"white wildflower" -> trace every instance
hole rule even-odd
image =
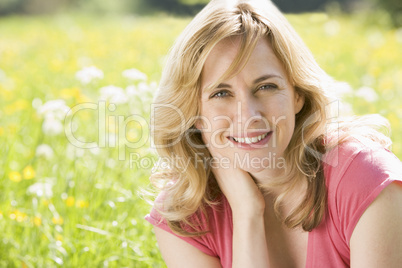
[[[338,34],[340,29],[340,25],[338,21],[334,20],[331,20],[324,24],[324,29],[327,35],[330,36],[334,36]]]
[[[95,79],[102,79],[104,76],[103,71],[99,69],[94,66],[89,66],[91,67],[86,67],[76,73],[76,77],[80,82],[84,84],[88,84],[94,80]]]
[[[352,88],[348,83],[344,82],[335,82],[329,90],[336,98],[340,98],[340,100],[343,96],[353,92]]]
[[[5,81],[7,78],[7,76],[5,72],[1,69],[0,70],[0,82]]]
[[[63,132],[63,124],[58,120],[52,117],[47,117],[44,121],[42,125],[42,129],[43,133],[50,136],[54,136],[59,134]]]
[[[355,96],[360,97],[364,99],[368,102],[374,102],[378,100],[378,96],[374,89],[366,86],[360,88],[355,92]]]
[[[63,265],[63,260],[62,259],[58,257],[54,257],[53,259],[57,264],[62,265]]]
[[[109,201],[108,204],[110,207],[114,209],[115,207],[115,203],[113,201]]]
[[[111,169],[115,168],[116,165],[116,161],[114,159],[110,158],[108,159],[107,159],[105,163],[106,167],[111,168]]]
[[[32,106],[34,109],[38,109],[42,104],[42,100],[39,98],[34,98],[32,102]]]
[[[372,31],[374,32],[369,33],[367,37],[369,43],[372,47],[377,48],[381,47],[385,42],[385,39],[383,34],[379,31]]]
[[[351,116],[355,113],[353,111],[353,107],[352,105],[348,103],[342,102],[340,106],[340,115],[343,116]]]
[[[370,86],[374,84],[376,80],[374,77],[369,74],[364,74],[361,78],[361,80],[362,84],[366,86]]]
[[[43,157],[47,159],[49,159],[53,158],[54,154],[53,150],[49,145],[45,144],[40,144],[42,145],[37,146],[36,151],[36,156],[39,157]]]
[[[119,87],[111,85],[110,86],[102,87],[100,90],[100,95],[101,93],[100,100],[107,100],[111,103],[119,104],[126,103],[127,101],[127,97],[123,89]]]
[[[139,82],[137,89],[138,89],[138,93],[140,94],[150,92],[150,87],[147,83],[143,82],[141,82],[140,84]]]
[[[52,186],[53,188],[53,180],[56,180],[53,178],[47,178],[42,182],[38,182],[28,187],[27,192],[29,194],[34,194],[38,196],[39,197],[51,198],[53,195]]]
[[[48,135],[55,135],[60,134],[63,130],[63,126],[62,121],[65,117],[70,108],[66,105],[64,100],[59,99],[55,100],[51,100],[41,105],[39,103],[40,100],[36,101],[37,112],[40,116],[44,118],[44,121],[42,127],[43,132]]]
[[[65,103],[65,101],[61,99],[56,99],[58,100],[52,100],[48,101],[42,105],[37,108],[37,111],[40,116],[47,117],[52,117],[58,120],[64,120],[65,116],[70,109]]]
[[[136,80],[142,81],[146,81],[147,79],[147,75],[138,70],[134,68],[130,69],[128,69],[123,71],[122,73],[123,77],[127,78],[131,80],[138,81]]]
[[[117,202],[124,202],[127,200],[123,197],[119,197],[115,200],[117,200]]]
[[[150,83],[150,88],[155,89],[158,87],[158,83],[154,81]]]
[[[81,148],[75,146],[70,143],[68,143],[65,151],[66,153],[66,157],[71,160],[74,160],[83,157],[85,153],[85,150]],[[80,136],[81,140],[83,139]]]
[[[99,147],[93,147],[92,149],[91,147],[89,151],[94,155],[99,155],[101,150],[100,149]]]
[[[137,92],[136,86],[132,85],[128,86],[126,89],[126,93],[128,97],[132,97],[138,95]]]

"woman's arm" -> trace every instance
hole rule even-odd
[[[186,242],[170,233],[157,227],[154,227],[154,230],[162,256],[166,264],[170,268],[186,268],[190,267],[199,268],[203,268],[207,267],[212,268],[219,268],[221,267],[219,259],[208,255],[204,253],[195,247]]]
[[[264,268],[269,267],[268,251],[266,242],[264,218],[265,202],[263,195],[250,175],[243,170],[227,166],[213,169],[213,172],[221,190],[227,199],[232,210],[233,220],[233,258],[232,267],[235,268],[251,267],[256,268],[262,267]]]
[[[233,268],[252,267],[269,267],[268,253],[266,241],[264,221],[263,216],[255,217],[245,217],[241,215],[233,215],[233,223],[234,227],[233,232]]]
[[[264,214],[264,201],[262,195],[249,174],[239,170],[236,175],[227,177],[226,179],[219,179],[219,183],[231,206],[233,218],[233,260],[232,267],[251,267],[256,268],[261,267],[268,268],[268,254],[265,235]],[[215,268],[221,267],[219,259],[208,255],[181,239],[155,226],[154,230],[160,250],[166,263],[169,268],[174,267],[198,267],[202,268],[206,267]]]
[[[383,267],[392,268],[401,267],[402,263],[402,183],[393,182],[385,188],[363,214],[357,224],[353,232],[350,240],[351,260],[351,267],[354,268],[362,267],[366,268],[377,267]]]

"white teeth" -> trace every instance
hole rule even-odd
[[[239,143],[244,143],[249,144],[256,143],[260,141],[265,138],[268,134],[269,133],[265,133],[265,134],[260,135],[256,137],[237,138],[233,137],[234,140]]]

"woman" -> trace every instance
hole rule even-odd
[[[153,120],[153,139],[159,155],[166,163],[151,179],[165,182],[151,212],[145,218],[155,226],[155,232],[162,255],[169,267],[399,267],[402,262],[402,179],[400,161],[385,148],[390,140],[365,124],[376,125],[377,117],[356,119],[334,124],[328,118],[334,117],[329,113],[331,100],[328,93],[335,83],[317,64],[309,51],[281,13],[268,1],[217,1],[211,2],[197,15],[180,36],[170,54],[155,101]]]

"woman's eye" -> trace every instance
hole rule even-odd
[[[278,89],[278,86],[274,84],[265,84],[267,85],[262,85],[262,86],[257,89],[259,90],[267,90]]]
[[[226,91],[219,91],[215,93],[213,94],[212,94],[210,98],[223,98],[229,95],[230,94]]]

